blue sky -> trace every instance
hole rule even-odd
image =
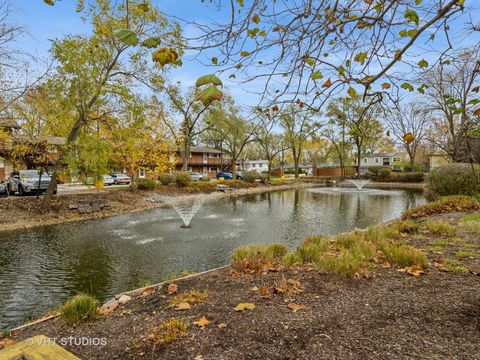
[[[89,25],[82,22],[79,15],[75,10],[76,0],[61,0],[53,7],[48,6],[41,0],[11,0],[15,9],[14,20],[17,24],[25,26],[27,34],[18,40],[18,47],[39,58],[47,58],[50,45],[50,39],[73,33],[85,33],[89,31]],[[213,5],[209,4],[209,0],[152,0],[163,12],[189,20],[194,20],[200,23],[210,23],[223,20],[228,13],[220,11]],[[180,81],[186,87],[192,85],[200,75],[213,72],[215,68],[203,65],[191,55],[183,58],[184,66],[171,72],[168,76],[171,80]],[[224,78],[224,82],[240,104],[253,104],[258,97],[248,92],[253,91],[258,84],[253,83],[244,85],[238,85]],[[466,28],[470,16],[474,22],[480,22],[480,0],[465,0],[465,5],[469,10],[469,16],[465,16],[452,25],[459,29]],[[458,31],[453,40],[454,44],[463,46],[480,41],[480,33],[466,37],[466,32]],[[428,56],[427,49],[418,43],[418,51]],[[188,34],[191,29],[187,27],[184,31]]]

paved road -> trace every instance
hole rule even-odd
[[[57,194],[60,195],[78,194],[85,193],[93,193],[97,191],[97,190],[94,186],[90,186],[82,184],[59,184]],[[122,189],[128,188],[128,185],[115,185],[111,186],[107,186],[102,189],[109,190]],[[12,196],[11,194],[10,198],[21,198],[18,196]],[[0,198],[0,200],[4,198]]]

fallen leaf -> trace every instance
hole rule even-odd
[[[421,276],[420,275],[425,273],[422,267],[421,267],[417,265],[411,265],[413,266],[408,266],[404,268],[397,270],[397,271],[401,272],[405,272],[410,275],[417,277]]]
[[[183,302],[184,303],[179,303],[176,308],[176,310],[187,310],[191,309],[191,307],[189,303]]]
[[[155,290],[155,288],[153,287],[149,287],[142,292],[141,297],[145,298],[146,297],[153,293]]]
[[[255,307],[256,306],[252,303],[240,303],[233,309],[236,311],[253,310]]]
[[[305,306],[303,305],[293,303],[289,303],[287,306],[291,309],[294,311],[292,312],[297,312],[305,309]]]
[[[257,286],[253,286],[255,287],[250,288],[250,291],[259,291],[259,288]]]
[[[212,323],[204,316],[203,316],[197,321],[196,321],[192,323],[194,324],[202,328],[203,328],[210,323]]]
[[[15,344],[17,343],[17,341],[11,338],[5,338],[5,339],[0,341],[0,349],[2,349]]]
[[[167,288],[167,291],[170,295],[176,293],[178,289],[178,286],[177,285],[172,283],[173,284],[169,284]]]
[[[470,269],[470,272],[475,276],[480,276],[480,270],[478,269]]]
[[[381,266],[383,269],[387,269],[391,268],[391,264],[387,262],[385,262],[381,264]]]
[[[227,327],[227,324],[225,323],[221,323],[216,326],[220,329],[222,329]]]

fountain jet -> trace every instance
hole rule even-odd
[[[371,181],[369,180],[363,180],[351,179],[353,180],[348,180],[357,187],[358,191],[361,191],[364,186]]]
[[[179,226],[182,228],[191,228],[190,222],[198,210],[202,207],[206,200],[206,196],[202,196],[192,199],[188,199],[185,201],[180,200],[180,202],[172,204],[172,206],[183,221],[183,225]]]

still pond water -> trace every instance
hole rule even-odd
[[[384,222],[399,217],[406,209],[424,203],[422,191],[409,190],[326,193],[322,188],[279,191],[206,202],[192,220],[190,229],[180,229],[181,221],[173,209],[163,208],[145,212],[92,221],[44,227],[0,234],[0,329],[18,325],[28,318],[36,317],[56,307],[69,297],[79,292],[91,293],[102,301],[115,294],[150,282],[155,284],[169,275],[187,270],[198,272],[227,264],[232,250],[241,244],[281,242],[294,249],[305,236],[312,234],[335,234]]]

